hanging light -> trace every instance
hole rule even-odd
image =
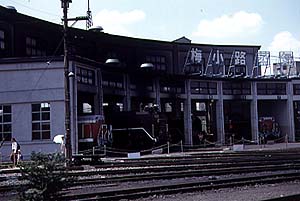
[[[105,64],[120,64],[120,63],[119,59],[114,58],[112,59],[111,57],[109,60],[108,58],[105,62]]]
[[[154,68],[154,65],[151,63],[145,63],[141,64],[140,68]]]

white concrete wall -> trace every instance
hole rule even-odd
[[[25,158],[29,157],[32,151],[53,152],[60,150],[60,145],[54,144],[52,140],[55,135],[60,134],[64,134],[65,127],[64,122],[65,117],[64,113],[65,109],[64,94],[64,79],[63,62],[53,62],[49,65],[44,62],[33,62],[31,63],[7,64],[0,64],[0,105],[4,104],[11,105],[12,109],[12,137],[15,137],[21,146],[21,150]],[[51,110],[50,117],[51,139],[43,140],[32,140],[32,122],[31,103],[49,102]],[[7,161],[11,150],[11,143],[6,141],[0,150],[2,158],[1,160]]]

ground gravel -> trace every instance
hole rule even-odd
[[[227,188],[215,190],[211,190],[199,192],[178,194],[168,195],[157,195],[146,198],[141,198],[136,200],[143,201],[155,201],[159,200],[168,201],[257,201],[290,195],[296,194],[300,194],[300,181],[296,181],[292,182],[283,183],[275,184],[260,185],[250,186],[245,186],[233,188]]]
[[[293,181],[295,182],[290,182],[274,184],[261,185],[249,186],[245,186],[233,188],[227,188],[215,190],[211,190],[199,192],[187,193],[167,195],[155,195],[150,197],[144,198],[140,198],[133,201],[261,201],[267,199],[283,196],[291,195],[296,194],[300,194],[300,181]],[[18,199],[16,194],[12,195],[8,195],[2,194],[0,196],[0,200],[6,201],[7,200],[13,201],[17,201]],[[122,199],[122,201],[129,201],[126,199]]]
[[[242,176],[263,176],[275,173],[276,172],[277,174],[284,173],[293,173],[298,171],[293,170],[289,170],[287,171],[281,171],[263,172],[245,173],[241,175],[239,174],[232,174],[216,176],[210,175],[212,176],[193,177],[181,178],[154,180],[147,180],[130,182],[115,182],[108,184],[99,184],[83,186],[84,187],[78,186],[70,187],[69,192],[72,194],[90,193],[97,192],[103,192],[109,190],[120,190],[130,188],[151,187],[154,185],[171,185],[180,183],[208,181],[214,180],[218,179],[239,178]]]

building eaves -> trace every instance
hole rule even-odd
[[[0,58],[0,64],[5,64],[22,63],[27,63],[40,62],[44,62],[46,63],[50,61],[63,61],[63,56],[50,57],[46,57],[40,56],[42,57],[14,57],[4,58]]]
[[[258,49],[262,46],[258,45],[248,45],[240,44],[236,45],[212,44],[206,44],[192,43],[188,44],[185,42],[181,43],[179,40],[178,42],[172,41],[165,41],[153,39],[148,39],[138,38],[126,36],[121,36],[107,33],[103,32],[95,33],[91,31],[75,28],[70,28],[74,33],[78,33],[78,32],[85,35],[86,36],[91,36],[92,33],[94,37],[109,37],[121,40],[125,40],[129,42],[136,43],[150,43],[154,45],[174,45],[174,44],[186,46],[186,45],[195,46],[202,46],[223,47],[243,47],[258,48]],[[0,19],[3,20],[8,20],[11,22],[20,22],[20,21],[24,22],[33,23],[33,22],[38,25],[45,27],[51,27],[60,31],[62,28],[62,26],[58,24],[40,19],[20,13],[7,8],[2,6],[0,6]]]

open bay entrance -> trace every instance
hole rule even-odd
[[[224,102],[224,119],[225,135],[225,139],[226,143],[234,142],[238,142],[242,140],[247,140],[251,141],[252,140],[251,133],[251,118],[250,105],[250,101],[240,100],[227,100],[225,101]]]

